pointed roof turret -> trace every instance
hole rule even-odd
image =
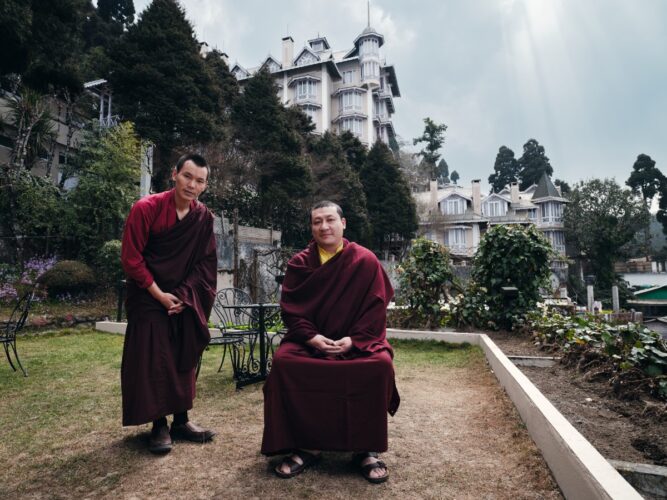
[[[545,171],[540,179],[534,192],[532,198],[533,201],[547,198],[560,200],[562,201],[566,201],[553,183]]]

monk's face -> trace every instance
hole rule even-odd
[[[207,185],[208,169],[205,167],[200,167],[190,160],[184,163],[179,171],[173,170],[172,177],[175,183],[175,196],[180,201],[191,201],[197,199],[204,191]]]
[[[316,209],[311,212],[311,229],[313,237],[319,246],[332,254],[339,246],[342,241],[344,230],[346,226],[346,220],[340,217],[335,207],[325,207]]]

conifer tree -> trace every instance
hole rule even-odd
[[[519,181],[519,173],[520,169],[518,161],[515,158],[514,152],[510,149],[503,145],[499,148],[494,165],[494,173],[489,176],[488,181],[491,186],[491,192],[500,192],[506,185]]]
[[[359,173],[363,167],[367,156],[367,149],[355,135],[349,131],[344,131],[339,137],[340,142],[348,163],[355,172]]]
[[[378,252],[389,250],[395,250],[398,245],[404,250],[417,230],[416,208],[407,183],[400,171],[399,166],[390,149],[384,143],[377,141],[370,150],[365,164],[360,175],[366,196],[368,212],[371,225],[372,243],[372,249]]]
[[[176,0],[153,0],[149,7],[143,12],[138,23],[130,26],[122,42],[113,50],[114,70],[109,76],[117,97],[115,101],[119,106],[121,114],[135,123],[137,134],[155,143],[153,187],[158,192],[165,188],[169,173],[178,153],[176,149],[205,143],[220,136],[220,127],[215,113],[219,99],[218,87],[214,83],[199,52],[200,47],[184,11]]]
[[[537,184],[544,173],[550,176],[553,174],[553,168],[550,163],[548,158],[545,154],[545,149],[534,139],[529,139],[523,147],[523,154],[518,161],[520,170],[520,189],[524,190],[534,184]]]
[[[337,136],[329,132],[325,133],[319,140],[315,141],[311,149],[311,163],[315,182],[314,199],[318,201],[326,199],[339,204],[343,210],[347,223],[345,235],[349,240],[365,245],[369,232],[369,224],[365,193],[358,175],[347,162],[345,154]]]

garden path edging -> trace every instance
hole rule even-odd
[[[514,404],[526,426],[531,437],[540,450],[565,497],[569,499],[589,499],[593,498],[616,499],[642,499],[642,497],[621,475],[569,422],[507,357],[487,335],[476,333],[442,332],[387,329],[387,338],[426,340],[434,340],[453,343],[462,343],[467,342],[481,347],[494,373]]]

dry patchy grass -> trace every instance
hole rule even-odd
[[[297,498],[561,498],[540,455],[477,348],[456,348],[430,343],[396,342],[396,370],[402,405],[395,417],[390,417],[390,451],[383,455],[390,468],[390,482],[377,486],[368,483],[348,466],[348,454],[326,454],[321,464],[292,480],[280,480],[269,472],[271,462],[259,454],[262,426],[262,396],[260,384],[235,392],[228,365],[222,374],[216,373],[220,350],[215,348],[205,354],[192,420],[218,430],[214,443],[199,445],[179,442],[168,456],[155,457],[145,450],[149,427],[121,428],[119,376],[122,337],[92,332],[72,330],[20,338],[19,349],[30,376],[25,378],[11,371],[7,363],[0,364],[0,420],[3,424],[0,451],[0,498],[228,498],[232,497]]]

